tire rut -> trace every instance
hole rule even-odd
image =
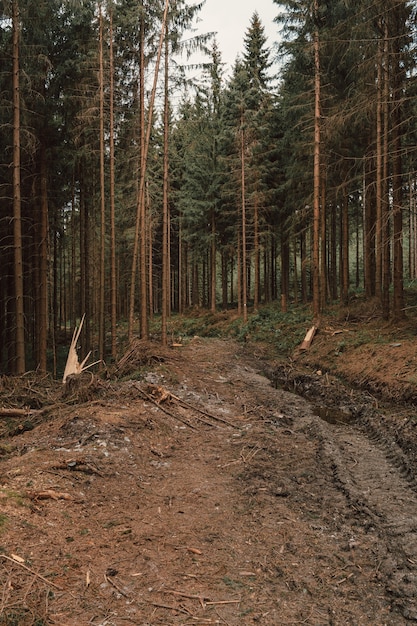
[[[383,577],[387,592],[392,597],[394,605],[406,620],[417,622],[417,496],[415,492],[415,480],[413,475],[404,464],[401,452],[389,446],[387,440],[381,442],[380,435],[371,432],[371,437],[361,426],[349,425],[332,425],[322,421],[319,426],[321,443],[321,455],[331,466],[335,483],[345,496],[350,510],[359,516],[365,516],[373,527],[373,532],[379,537],[380,559],[379,572]]]

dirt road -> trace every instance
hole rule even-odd
[[[364,413],[359,420],[333,412],[323,420],[314,406],[299,396],[274,386],[260,373],[264,366],[261,353],[244,354],[233,341],[195,339],[150,365],[144,379],[109,382],[90,389],[92,396],[82,404],[56,403],[57,408],[34,428],[3,441],[1,500],[1,624],[79,626],[147,626],[183,624],[209,624],[277,626],[291,624],[328,625],[401,625],[417,622],[417,499],[413,475],[404,452]]]

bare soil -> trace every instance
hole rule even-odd
[[[233,340],[196,338],[166,350],[138,342],[121,363],[117,379],[102,380],[87,374],[65,386],[29,376],[18,382],[0,378],[1,408],[27,407],[27,416],[2,416],[0,511],[0,626],[146,626],[186,624],[263,625],[402,625],[417,622],[417,567],[416,420],[412,402],[415,396],[415,342],[396,329],[391,343],[355,346],[351,339],[359,329],[343,324],[319,330],[310,350],[280,361],[271,354],[271,346],[239,344]],[[145,367],[137,377],[133,365],[135,353]]]

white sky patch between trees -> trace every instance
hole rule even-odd
[[[271,62],[276,56],[274,48],[279,38],[278,25],[273,21],[279,11],[279,7],[270,0],[207,0],[198,16],[195,35],[210,32],[215,32],[217,42],[227,74],[230,72],[238,55],[242,57],[244,49],[244,36],[250,26],[251,18],[254,12],[257,11],[265,31],[268,47],[271,51]],[[192,61],[198,62],[197,55],[193,55]],[[194,4],[193,0],[186,0],[190,4]]]

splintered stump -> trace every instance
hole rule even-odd
[[[67,398],[71,397],[76,398],[78,402],[87,402],[92,400],[96,395],[96,382],[98,379],[91,373],[87,372],[83,372],[79,374],[74,374],[67,376],[65,384],[63,396]]]
[[[312,344],[313,340],[318,328],[317,326],[313,325],[308,331],[301,345],[300,346],[300,350],[308,350]]]
[[[63,379],[63,383],[65,384],[69,376],[75,375],[79,375],[87,369],[100,362],[101,361],[97,361],[89,365],[86,364],[91,354],[91,350],[80,364],[76,350],[77,346],[77,343],[81,332],[85,317],[83,314],[80,324],[79,329],[75,328],[69,350],[66,365],[64,372]]]

